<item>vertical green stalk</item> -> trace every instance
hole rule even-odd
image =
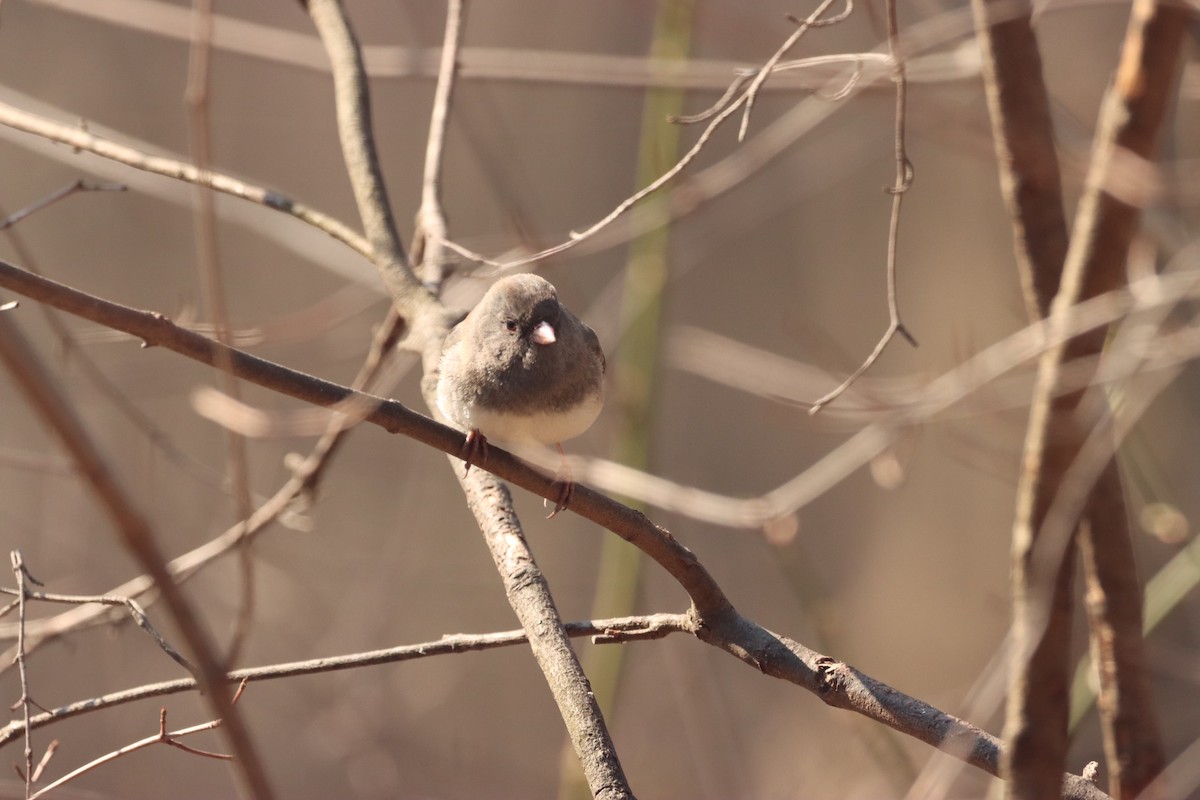
[[[634,225],[648,232],[631,242],[621,312],[622,343],[613,360],[610,406],[618,412],[620,422],[613,449],[614,460],[647,471],[650,463],[664,289],[668,273],[668,208],[662,193],[652,194],[632,211]],[[679,126],[668,124],[668,116],[682,114],[684,90],[655,86],[647,90],[644,105],[635,188],[644,187],[676,163],[679,156]],[[628,615],[635,612],[642,561],[640,551],[617,537],[605,537],[598,568],[598,580],[592,608],[592,618]],[[659,0],[650,55],[661,79],[684,69],[690,48],[695,0]],[[585,652],[583,662],[599,706],[610,724],[622,674],[625,647],[611,644]],[[559,798],[591,797],[572,752],[564,752]]]

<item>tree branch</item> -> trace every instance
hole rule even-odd
[[[129,500],[62,394],[45,371],[8,314],[0,312],[0,357],[36,412],[72,455],[92,492],[108,514],[124,545],[152,578],[163,597],[169,612],[192,651],[204,692],[216,715],[226,722],[224,728],[236,759],[237,770],[247,791],[258,800],[269,800],[273,795],[247,728],[233,704],[215,648],[198,615],[172,578],[149,524]]]
[[[682,586],[692,601],[689,627],[698,637],[770,675],[804,687],[836,707],[848,709],[944,749],[952,755],[998,775],[998,757],[1004,750],[994,738],[982,733],[984,744],[964,749],[961,744],[976,735],[976,728],[849,668],[798,643],[764,629],[739,614],[695,555],[643,514],[582,485],[577,485],[569,509],[622,537],[650,556]],[[351,398],[372,405],[364,420],[394,433],[400,433],[454,456],[463,452],[464,435],[393,401],[372,397],[234,350],[230,357],[235,374],[265,387],[318,405],[331,406]],[[191,331],[179,328],[161,315],[122,307],[35,275],[0,261],[0,286],[102,324],[106,324],[205,363],[210,363],[217,343]],[[508,481],[548,499],[556,499],[558,489],[551,478],[496,446],[491,448],[485,468]],[[1085,781],[1068,778],[1070,798],[1103,798],[1107,796]],[[481,479],[479,488],[468,484],[469,502],[485,510],[499,508],[497,500],[480,503],[471,494],[488,492]],[[471,478],[484,475],[484,469],[472,469]],[[837,680],[822,676],[832,669]]]
[[[633,797],[604,720],[555,607],[547,585],[523,537],[507,488],[480,469],[459,479],[502,578],[509,602],[529,637],[529,645],[549,685],[594,796],[613,799]],[[340,0],[307,0],[308,9],[319,34],[328,51],[333,71],[338,123],[344,158],[375,262],[399,312],[410,322],[410,345],[422,350],[424,363],[423,393],[430,409],[436,409],[436,385],[441,349],[451,317],[415,276],[403,252],[386,195],[371,132],[370,105],[360,48]],[[456,15],[450,14],[448,24],[456,25]]]
[[[1008,769],[1011,797],[1043,797],[1054,791],[1065,760],[1074,529],[1080,516],[1061,509],[1052,521],[1051,515],[1067,475],[1086,441],[1089,419],[1079,414],[1086,392],[1058,394],[1061,366],[1067,360],[1102,353],[1106,331],[1101,328],[1049,349],[1042,358],[1032,406],[1013,537],[1014,583],[1014,657],[1006,732],[1013,744]],[[1145,160],[1150,158],[1172,89],[1187,12],[1176,6],[1160,6],[1153,0],[1136,0],[1117,76],[1103,103],[1091,163],[1062,272],[1061,284],[1050,311],[1054,322],[1080,301],[1122,285],[1126,257],[1141,209],[1111,193],[1126,188],[1114,183],[1113,160],[1123,150]],[[1143,703],[1148,697],[1144,671],[1137,657],[1127,663],[1129,688]],[[1093,551],[1116,555],[1125,549],[1115,540],[1128,537],[1105,518],[1103,540]],[[1158,733],[1143,708],[1140,732],[1155,741]],[[1044,274],[1034,292],[1040,298],[1054,278]],[[1112,769],[1117,775],[1123,758],[1108,747]],[[1158,772],[1162,761],[1151,757],[1141,769]],[[1140,612],[1136,629],[1125,633],[1140,640]],[[1139,595],[1127,600],[1141,608]],[[1112,492],[1111,476],[1104,487]]]
[[[363,237],[332,217],[268,188],[244,182],[230,176],[213,172],[203,172],[195,166],[182,161],[147,154],[135,149],[92,134],[84,128],[69,126],[0,102],[0,124],[84,151],[136,169],[189,183],[196,184],[291,215],[325,233],[363,255],[370,255],[370,245]]]

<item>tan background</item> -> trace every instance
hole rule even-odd
[[[800,512],[800,536],[789,545],[651,510],[707,564],[743,613],[950,712],[965,713],[964,699],[1007,631],[1007,556],[1022,411],[935,423],[907,435],[896,452],[905,478],[895,490],[880,488],[865,468]],[[831,118],[732,191],[671,227],[667,327],[696,326],[841,375],[869,351],[886,322],[883,271],[891,165],[892,95],[884,84],[843,101]],[[515,627],[493,568],[441,453],[367,427],[353,435],[322,488],[311,534],[272,528],[257,542],[259,611],[244,665],[267,664]],[[410,798],[545,797],[556,791],[563,728],[529,653],[518,648],[255,685],[242,702],[280,797]],[[900,797],[932,751],[896,736],[901,765],[862,736],[879,730],[693,640],[628,644],[628,673],[610,724],[633,788],[644,798]],[[445,192],[453,238],[492,256],[518,244],[520,230],[546,246],[597,219],[633,190],[643,93],[635,88],[478,78],[461,84],[450,125]],[[979,81],[966,77],[912,85],[909,148],[917,176],[903,213],[900,290],[905,318],[922,347],[893,344],[873,375],[931,378],[1024,323]],[[0,86],[54,105],[57,120],[84,119],[175,153],[186,153],[186,43],[21,0],[6,0],[0,13]],[[188,194],[162,179],[104,167],[133,190],[74,197],[20,224],[18,231],[47,275],[118,302],[180,316],[200,302]],[[332,124],[330,79],[317,62],[309,70],[219,50],[211,86],[215,167],[277,189],[351,223],[356,218]],[[737,497],[762,493],[802,471],[854,431],[848,424],[717,384],[664,364],[652,442],[656,474]],[[21,548],[33,573],[55,592],[99,593],[135,574],[102,515],[12,388],[0,380],[0,446],[6,454],[37,454],[40,466],[0,462],[0,545]],[[60,374],[87,423],[172,555],[195,547],[232,523],[232,502],[170,461],[94,390],[51,338],[32,302],[14,317]],[[359,257],[288,221],[271,223],[292,251],[235,222],[222,226],[220,244],[234,325],[260,326],[311,306],[354,280],[375,288],[374,271]],[[540,51],[639,56],[649,48],[653,3],[476,0],[469,16],[466,46],[509,49],[515,66]],[[191,391],[214,382],[209,369],[68,320],[93,357],[175,441],[212,470],[223,470],[223,436],[191,410]],[[1081,156],[1124,24],[1121,9],[1101,5],[1045,15],[1041,30],[1066,153]],[[75,634],[31,658],[33,698],[47,707],[181,673],[133,626]],[[1132,507],[1157,499],[1197,516],[1195,374],[1190,370],[1154,408],[1127,455],[1139,481]],[[376,130],[398,220],[410,240],[433,85],[425,78],[378,78],[373,84]],[[603,532],[569,514],[544,523],[538,499],[516,492],[528,534],[565,619],[588,617]],[[227,767],[162,748],[91,773],[76,785],[105,797],[199,799],[235,795]],[[808,12],[792,3],[707,1],[695,11],[694,58],[760,64],[792,29],[783,14]],[[1190,744],[1198,729],[1197,604],[1193,595],[1150,641],[1170,754]],[[254,352],[340,383],[351,380],[384,308],[382,294],[350,319]],[[612,360],[622,347],[615,300],[627,249],[620,247],[545,265],[565,301],[598,330]],[[0,203],[12,212],[89,171],[98,162],[6,132],[0,141]],[[35,737],[62,741],[51,776],[155,730],[158,701],[68,721]],[[441,41],[441,2],[349,3],[365,44],[436,48]],[[846,24],[808,36],[796,55],[870,50],[882,42],[881,3],[865,3]],[[226,560],[187,585],[223,636],[237,597],[234,563]],[[218,3],[218,12],[311,36],[311,25],[295,2]],[[282,458],[311,444],[302,438],[252,443],[253,487],[266,495],[286,478]],[[652,565],[644,573],[640,611],[683,610],[686,597]],[[1195,97],[1184,98],[1167,150],[1175,157],[1195,155]],[[799,91],[764,94],[753,117],[751,137],[800,101]],[[596,426],[568,450],[607,456],[618,411],[610,406]],[[963,25],[963,7],[929,0],[904,7],[904,25],[945,15]],[[165,702],[174,726],[205,719],[204,703],[181,695]],[[1072,750],[1072,770],[1100,755],[1092,717]],[[1144,537],[1137,543],[1148,575],[1179,548]],[[1156,219],[1185,237],[1195,208],[1171,206]],[[296,408],[296,402],[248,388],[246,400],[269,409]],[[735,151],[732,127],[718,135],[702,166]],[[968,770],[951,795],[979,796],[987,782]],[[421,409],[412,374],[392,394]],[[0,678],[5,703],[20,695],[12,670]],[[932,51],[951,54],[963,43],[961,27]],[[718,94],[693,91],[687,109],[704,109]],[[995,707],[970,720],[998,733]]]

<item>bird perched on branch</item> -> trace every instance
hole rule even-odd
[[[486,460],[488,439],[515,445],[555,445],[562,455],[561,442],[582,434],[596,419],[604,402],[605,359],[595,332],[559,303],[554,285],[534,274],[517,274],[498,280],[468,315],[448,334],[442,351],[436,401],[442,414],[468,434],[464,450],[465,470]],[[567,506],[573,490],[564,457],[558,480],[563,487],[551,517]]]

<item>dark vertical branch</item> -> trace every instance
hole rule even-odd
[[[1079,516],[1050,520],[1057,495],[1086,438],[1089,425],[1080,408],[1086,392],[1058,393],[1060,367],[1067,360],[1101,353],[1106,333],[1102,328],[1050,349],[1041,360],[1032,406],[1013,537],[1014,609],[1014,658],[1006,733],[1011,745],[1005,764],[1012,797],[1055,797],[1065,762],[1069,647],[1075,528]],[[1174,82],[1185,11],[1159,7],[1154,0],[1138,0],[1134,6],[1117,76],[1102,105],[1088,177],[1051,311],[1059,316],[1078,303],[1123,284],[1125,259],[1141,210],[1109,193],[1113,159],[1121,150],[1150,159]],[[1138,617],[1137,625],[1123,634],[1120,652],[1130,660],[1116,669],[1113,628],[1096,632],[1112,666],[1108,679],[1120,682],[1144,708],[1125,717],[1150,743],[1134,772],[1154,775],[1162,766],[1140,652],[1140,596],[1130,570],[1128,535],[1115,467],[1104,470],[1087,517],[1098,524],[1090,532],[1088,574],[1108,583],[1108,598],[1127,607],[1109,621]],[[1028,198],[1028,213],[1017,207],[1019,259],[1027,262],[1031,306],[1044,310],[1047,296],[1059,280],[1054,266],[1059,237],[1053,178],[1036,170],[1049,168],[1050,132],[1038,130],[1026,149],[1013,144],[1024,134],[1002,119],[996,121],[1003,170],[1020,154],[1031,169],[1030,182],[1012,179],[1005,190],[1011,206]],[[1007,113],[1005,103],[1021,93],[1036,107],[1044,90],[1028,59],[1020,66],[998,58],[997,41],[1016,41],[1014,56],[1036,49],[1026,22],[1010,20],[1001,38],[990,43],[989,77],[998,84],[1008,77],[1008,95],[1000,85],[992,88],[993,113]],[[1106,714],[1106,742],[1116,790],[1133,785],[1124,775],[1132,753],[1117,751],[1127,735],[1114,733],[1120,715]],[[984,41],[997,25],[977,3]],[[1110,501],[1103,509],[1096,501],[1102,495]],[[1117,558],[1127,559],[1120,571],[1114,566]],[[1037,220],[1037,207],[1049,216]],[[1026,85],[1018,88],[1022,68]]]
[[[972,0],[999,169],[1000,185],[1013,225],[1015,254],[1030,319],[1035,321],[1046,316],[1058,287],[1068,244],[1068,226],[1063,204],[1062,189],[1048,95],[1044,83],[1039,49],[1031,23],[1031,8],[1028,0]]]

